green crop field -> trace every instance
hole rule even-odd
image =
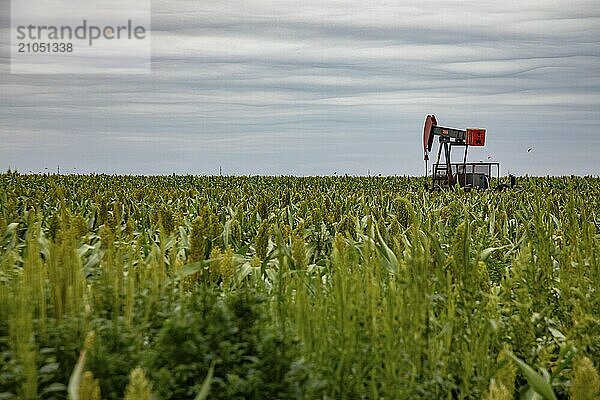
[[[0,175],[0,399],[520,399],[600,399],[600,178],[520,178],[520,187],[502,192],[453,190],[428,194],[421,178],[287,177],[123,177],[99,175],[22,175],[10,172]]]

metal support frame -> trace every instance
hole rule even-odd
[[[491,183],[493,167],[497,167],[497,174],[499,182],[499,163],[467,163],[467,157],[469,145],[483,146],[485,139],[485,129],[471,128],[467,130],[438,126],[434,115],[428,115],[425,120],[423,138],[426,179],[429,173],[428,166],[429,156],[435,135],[439,137],[439,146],[436,159],[432,166],[432,189],[446,187],[452,187],[458,183],[462,186],[483,188],[488,187]],[[452,163],[451,154],[453,146],[464,146],[464,153],[462,163]]]
[[[436,161],[433,165],[432,182],[433,188],[448,187],[452,187],[457,184],[464,186],[475,186],[475,170],[476,166],[484,167],[487,166],[490,173],[486,174],[488,181],[492,179],[491,167],[496,165],[499,179],[499,163],[467,163],[467,158],[469,145],[464,140],[455,137],[463,137],[462,135],[465,131],[455,129],[439,127],[435,127],[434,130],[440,129],[451,133],[439,137],[439,141],[440,145],[437,154]],[[456,146],[463,146],[464,150],[462,163],[452,163],[451,158],[452,148]],[[467,166],[471,166],[471,173],[467,172]],[[455,167],[456,171],[452,168]]]

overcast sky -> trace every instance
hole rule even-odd
[[[272,1],[156,0],[152,2],[152,74],[146,75],[10,75],[4,40],[0,76],[0,169],[17,168],[20,172],[55,170],[59,164],[62,172],[86,172],[140,174],[218,174],[220,166],[224,174],[281,174],[308,175],[349,174],[418,175],[423,173],[422,128],[426,114],[434,113],[439,124],[461,128],[482,126],[488,130],[486,147],[470,151],[471,161],[490,160],[502,162],[502,173],[541,175],[600,174],[600,8],[597,0],[583,1]],[[9,22],[4,11],[1,16],[4,29]]]

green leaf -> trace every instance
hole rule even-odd
[[[224,223],[224,228],[222,234],[222,238],[224,246],[224,249],[228,247],[231,235],[231,225],[232,221],[233,220],[229,219]]]
[[[79,389],[85,363],[86,353],[86,348],[82,349],[78,360],[74,368],[68,383],[68,393],[71,400],[79,400]]]
[[[553,337],[561,341],[563,341],[566,339],[563,333],[561,332],[557,329],[550,327],[548,328]]]
[[[552,377],[556,377],[565,369],[571,367],[573,358],[577,352],[576,348],[572,345],[566,345],[561,348],[559,355],[557,364],[552,372]]]
[[[41,395],[46,395],[44,394],[59,392],[63,392],[67,390],[67,388],[64,384],[56,382],[55,382],[46,387],[41,393]]]
[[[541,395],[544,399],[549,400],[557,400],[556,396],[551,386],[550,382],[546,380],[546,379],[532,368],[512,353],[507,353],[515,362],[519,367],[525,376],[530,386],[537,394]]]
[[[399,269],[399,263],[397,258],[395,254],[389,247],[385,242],[377,226],[375,226],[379,246],[377,248],[386,261],[384,265],[389,271],[393,273],[397,273]]]
[[[210,265],[213,260],[211,258],[207,260],[203,260],[184,265],[181,269],[173,279],[175,281],[180,280],[186,277],[194,274],[203,270],[205,267]]]
[[[480,260],[484,261],[495,251],[508,247],[508,245],[506,245],[504,246],[487,248],[482,251],[481,252],[479,256]]]
[[[19,224],[19,223],[14,222],[9,224],[8,225],[6,229],[5,235],[7,236],[13,233],[17,228]]]
[[[59,363],[49,363],[44,365],[39,369],[39,373],[42,374],[48,374],[53,372],[59,369]]]
[[[210,391],[210,387],[213,379],[214,369],[215,364],[214,359],[211,363],[208,373],[203,383],[201,388],[196,397],[195,400],[206,400],[208,397]]]
[[[240,284],[247,276],[251,274],[253,269],[251,267],[249,262],[245,262],[247,263],[242,264],[239,269],[237,273],[237,283]]]
[[[534,389],[530,387],[520,396],[520,400],[543,400],[543,397],[534,390]]]

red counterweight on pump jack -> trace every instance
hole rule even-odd
[[[432,149],[434,138],[439,137],[439,148],[437,152],[437,157],[432,169],[432,189],[455,186],[456,182],[465,187],[489,188],[492,175],[492,169],[496,169],[498,180],[499,178],[499,163],[467,163],[467,152],[469,146],[485,146],[486,130],[481,128],[474,128],[460,129],[438,126],[435,115],[427,115],[424,125],[423,136],[424,155],[426,174],[428,174],[428,167],[429,153]],[[463,163],[451,163],[451,149],[457,146],[464,147]]]

